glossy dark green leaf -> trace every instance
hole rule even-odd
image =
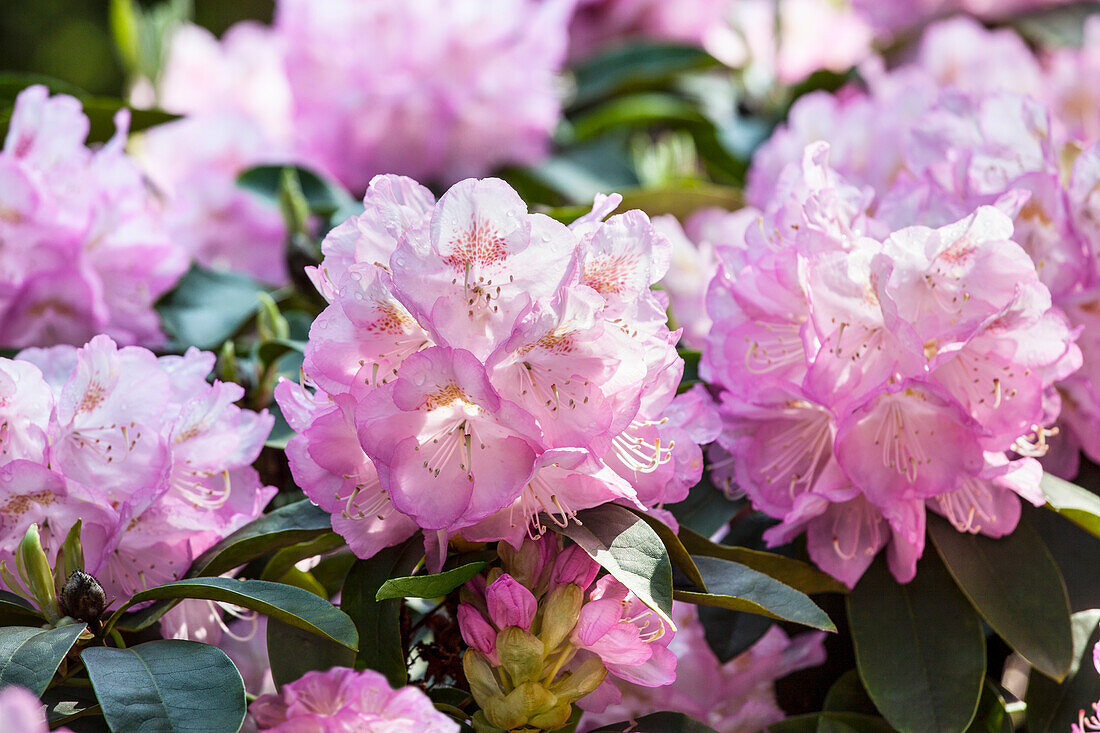
[[[703,627],[706,644],[721,663],[728,662],[750,648],[754,644],[774,625],[775,621],[768,617],[756,614],[729,610],[710,606],[699,606],[697,610],[699,620]]]
[[[333,667],[354,667],[356,652],[341,644],[274,619],[269,619],[267,625],[267,648],[273,680],[278,688],[299,678],[309,671],[325,671]]]
[[[1096,536],[1100,536],[1100,497],[1081,487],[1046,472],[1041,481],[1041,487],[1047,500],[1047,506]]]
[[[660,538],[646,522],[625,508],[612,504],[606,504],[596,508],[584,510],[578,513],[579,522],[571,522],[560,531],[571,539],[591,557],[669,624],[675,628],[671,618],[672,602],[672,576],[670,559]]]
[[[99,723],[97,729],[105,732],[109,730],[104,720],[93,690],[89,687],[81,686],[60,685],[48,688],[40,697],[45,706],[48,723],[52,726],[68,725],[77,720],[81,722],[73,727],[78,733],[82,733],[93,720]]]
[[[697,556],[695,560],[710,592],[704,593],[676,591],[675,598],[684,602],[758,614],[776,619],[790,621],[823,630],[836,631],[836,627],[826,614],[805,594],[778,581],[771,577],[740,564],[712,557]]]
[[[889,571],[884,553],[876,558],[847,599],[848,616],[860,677],[875,706],[892,725],[905,733],[958,733],[965,730],[975,715],[984,682],[986,661],[985,642],[980,620],[934,552],[925,552],[918,565],[915,580],[900,585]]]
[[[695,555],[713,557],[740,564],[767,575],[806,594],[831,592],[838,593],[846,593],[850,590],[844,584],[813,566],[804,562],[773,553],[715,543],[688,528],[681,528],[680,537],[688,551]]]
[[[685,714],[676,712],[659,712],[608,725],[594,729],[590,733],[624,733],[658,731],[662,733],[717,733],[714,729]]]
[[[626,152],[625,134],[612,134],[599,139],[575,145],[530,167],[508,170],[504,175],[506,181],[525,194],[525,199],[532,202],[539,201],[552,205],[577,204],[569,220],[591,208],[593,198],[597,193],[637,188],[639,182]]]
[[[878,716],[879,714],[863,685],[856,670],[852,669],[846,672],[830,687],[822,707],[824,711],[833,712],[850,712]]]
[[[648,92],[615,98],[581,114],[575,116],[572,121],[573,134],[578,141],[589,141],[611,130],[635,127],[649,127],[653,126],[676,127],[707,126],[711,125],[693,104],[673,94],[654,92]]]
[[[996,684],[987,678],[984,686],[977,713],[966,733],[1013,733],[1014,728],[1011,718],[1006,709],[1006,702],[1003,694]]]
[[[407,669],[400,625],[401,601],[394,599],[379,601],[374,600],[378,590],[388,578],[410,573],[423,556],[423,545],[417,537],[400,545],[384,549],[368,560],[359,560],[350,568],[341,593],[341,607],[353,620],[359,633],[360,645],[355,665],[359,669],[373,669],[385,675],[391,684],[398,687],[407,683]]]
[[[289,570],[302,560],[331,552],[343,546],[344,542],[343,538],[334,532],[327,532],[311,540],[293,545],[277,551],[268,562],[259,579],[266,580],[279,581]]]
[[[260,580],[243,580],[221,577],[205,577],[181,580],[148,589],[133,596],[124,607],[151,600],[170,599],[176,601],[188,598],[207,599],[245,607],[344,645],[351,649],[357,649],[357,635],[355,627],[350,618],[326,600],[308,591],[290,585]]]
[[[860,713],[844,712],[821,712],[790,717],[768,726],[763,730],[769,733],[893,733],[894,729],[880,717]]]
[[[936,549],[955,581],[982,617],[1004,640],[1033,666],[1049,676],[1060,679],[1067,672],[1072,660],[1072,645],[1069,602],[1064,581],[1050,553],[1035,530],[1023,519],[1009,536],[998,539],[958,531],[941,517],[929,515],[928,531]]]
[[[626,507],[631,511],[646,522],[657,534],[663,543],[674,567],[684,574],[696,587],[705,592],[706,588],[705,582],[694,561],[676,533],[669,527],[659,520],[631,507]]]
[[[45,622],[44,616],[40,613],[25,599],[8,591],[0,590],[0,626],[33,626],[40,625]]]
[[[698,46],[661,43],[634,42],[615,47],[576,66],[573,70],[576,88],[572,104],[576,107],[590,104],[614,93],[658,85],[666,84],[681,74],[716,66],[718,62]]]
[[[144,643],[129,648],[89,647],[83,651],[82,656],[104,715],[114,732],[147,731],[151,733],[237,733],[244,719],[246,707],[243,681],[232,661],[216,646],[185,640],[163,640]]]
[[[1100,607],[1100,563],[1082,562],[1081,557],[1100,557],[1100,539],[1055,512],[1023,503],[1023,517],[1038,532],[1054,558],[1066,583],[1072,611],[1076,612]]]
[[[296,172],[307,205],[311,213],[323,216],[330,216],[353,200],[351,195],[337,183],[326,179],[314,171],[298,166],[264,165],[251,168],[242,172],[237,179],[237,185],[277,204],[284,169],[289,168]]]
[[[436,598],[444,596],[475,576],[487,567],[487,562],[480,561],[467,564],[435,574],[399,577],[387,579],[379,588],[375,596],[376,601],[400,598]]]
[[[1031,673],[1025,698],[1027,706],[1027,728],[1030,733],[1064,732],[1070,730],[1070,726],[1078,721],[1078,713],[1083,710],[1088,714],[1096,714],[1092,705],[1100,699],[1100,677],[1092,663],[1093,648],[1100,637],[1100,609],[1075,613],[1072,618],[1073,650],[1073,662],[1064,680],[1060,683],[1038,672]]]
[[[15,626],[0,628],[0,688],[15,684],[26,688],[40,696],[51,680],[59,665],[86,627],[82,624],[74,624],[51,629]]]
[[[692,531],[705,537],[712,536],[733,518],[738,511],[744,506],[743,502],[732,501],[711,483],[708,474],[704,473],[703,477],[697,485],[691,489],[687,498],[683,501],[666,507],[676,518],[682,529],[686,527]]]
[[[259,293],[267,291],[262,285],[248,277],[237,273],[213,271],[194,264],[173,290],[155,305],[166,331],[179,348],[194,346],[204,349],[216,348],[235,334],[257,311],[260,306]]]

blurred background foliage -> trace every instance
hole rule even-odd
[[[124,95],[124,74],[109,28],[109,0],[1,0],[0,5],[0,70],[42,74],[66,81],[91,93],[119,97]],[[274,0],[192,0],[194,21],[219,35],[235,22],[250,18],[269,23],[274,9]],[[158,5],[152,0],[143,0],[140,4],[147,8]]]

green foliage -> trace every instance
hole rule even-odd
[[[1074,614],[1072,618],[1073,660],[1065,677],[1060,683],[1038,672],[1033,672],[1030,676],[1025,700],[1027,705],[1027,729],[1030,733],[1063,732],[1069,730],[1071,724],[1077,722],[1079,710],[1093,715],[1092,705],[1100,699],[1100,676],[1093,667],[1092,660],[1093,647],[1100,638],[1100,610],[1090,610]]]
[[[611,724],[595,729],[590,733],[630,733],[634,731],[661,731],[661,733],[717,733],[714,729],[682,713],[674,712],[660,712],[617,723]]]
[[[928,520],[929,534],[937,551],[960,588],[983,618],[1007,643],[1037,669],[1049,676],[1059,679],[1066,675],[1072,660],[1072,645],[1069,602],[1064,581],[1051,555],[1034,529],[1023,520],[1010,535],[997,539],[960,532],[940,517],[930,516]]]
[[[631,507],[626,507],[648,524],[660,538],[667,552],[674,567],[681,571],[691,583],[702,591],[707,591],[705,582],[689,552],[674,531],[662,522],[641,511]]]
[[[310,169],[299,166],[265,165],[250,168],[242,172],[237,179],[237,184],[274,204],[278,204],[281,197],[286,197],[287,179],[288,173],[297,189],[295,193],[299,194],[309,213],[328,218],[343,208],[354,202],[351,196],[339,183],[327,179]]]
[[[273,680],[278,688],[289,682],[293,682],[309,671],[325,671],[333,667],[355,667],[356,652],[344,645],[271,617],[268,621],[266,643]]]
[[[883,719],[872,715],[849,712],[821,712],[790,717],[780,722],[768,726],[765,730],[769,733],[891,733],[895,730]]]
[[[822,630],[836,631],[836,627],[826,614],[806,595],[780,582],[769,576],[737,563],[711,557],[699,556],[694,559],[706,582],[709,593],[701,593],[686,591],[675,591],[675,598],[680,601],[763,615],[771,618],[794,622]]]
[[[1047,500],[1047,506],[1100,538],[1100,497],[1081,487],[1046,472],[1041,480],[1041,487]]]
[[[380,586],[375,595],[376,601],[400,598],[438,598],[448,594],[478,574],[488,566],[485,561],[477,561],[435,574],[413,576],[391,577]]]
[[[599,507],[578,512],[578,522],[571,522],[559,531],[574,541],[591,557],[671,626],[676,627],[671,618],[673,595],[671,565],[669,556],[659,536],[644,520],[625,508],[612,504],[606,504]]]
[[[21,597],[0,589],[0,626],[19,625],[39,625],[44,622],[44,617],[31,604]]]
[[[713,535],[731,520],[744,505],[742,502],[731,501],[711,483],[709,475],[705,473],[699,484],[691,489],[687,498],[680,502],[667,507],[678,521],[682,530],[686,528],[705,537]]]
[[[896,728],[904,733],[947,733],[964,731],[976,714],[986,670],[985,639],[979,619],[934,552],[926,552],[918,564],[916,578],[907,584],[899,584],[888,569],[884,554],[879,554],[847,599],[848,616],[860,678],[878,710]]]
[[[81,623],[49,629],[15,626],[0,628],[0,688],[15,684],[29,689],[39,696],[43,693],[60,664],[86,627]]]
[[[156,307],[165,330],[173,340],[173,349],[181,351],[192,345],[205,350],[216,348],[236,334],[257,312],[261,306],[260,294],[268,291],[261,284],[246,276],[238,273],[213,271],[196,264],[181,278],[176,287],[159,301]]]
[[[240,675],[231,660],[219,649],[211,645],[182,640],[151,641],[124,649],[93,647],[85,649],[81,655],[105,717],[113,732],[154,731],[166,733],[236,733],[243,722],[246,710],[244,685]]]

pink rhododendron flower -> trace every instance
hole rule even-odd
[[[702,44],[707,32],[723,21],[731,11],[732,3],[728,0],[579,0],[569,28],[571,57],[579,58],[593,54],[603,48],[634,37]]]
[[[45,708],[45,704],[32,693],[24,688],[16,685],[9,685],[0,692],[0,729],[14,733],[47,733],[50,729],[47,723]],[[72,733],[68,727],[54,729],[61,733]]]
[[[675,394],[683,368],[666,321],[667,299],[650,287],[667,272],[671,247],[640,211],[608,217],[619,199],[602,197],[592,212],[568,228],[542,215],[530,214],[517,194],[499,179],[467,180],[455,185],[436,203],[430,192],[407,178],[380,176],[373,180],[364,200],[365,212],[335,228],[323,242],[324,262],[310,275],[330,304],[314,323],[305,355],[303,385],[279,384],[275,396],[297,434],[286,447],[294,477],[314,502],[333,514],[333,526],[363,558],[424,528],[432,534],[431,546],[456,533],[475,541],[508,540],[513,546],[544,531],[541,516],[564,525],[581,510],[615,500],[646,509],[682,499],[701,474],[703,458],[696,442],[712,441],[719,428],[705,393]]]
[[[988,20],[1006,19],[1018,14],[1067,3],[1071,0],[852,0],[855,7],[881,32],[896,32],[958,12],[966,12]]]
[[[98,336],[80,349],[67,346],[23,350],[14,361],[0,360],[0,382],[19,380],[20,399],[7,402],[9,411],[0,417],[0,436],[20,434],[24,439],[4,441],[0,460],[0,557],[9,557],[32,521],[41,525],[44,546],[53,555],[77,519],[81,520],[86,570],[97,577],[110,598],[124,598],[146,588],[181,577],[194,557],[261,513],[276,489],[262,486],[253,464],[270,430],[274,418],[236,407],[244,389],[235,384],[205,381],[216,360],[213,354],[191,349],[183,356],[159,357],[141,347],[119,347],[106,336]]]
[[[738,482],[757,508],[783,521],[766,535],[771,542],[786,542],[806,530],[809,555],[822,568],[852,586],[884,546],[894,573],[903,583],[911,578],[923,549],[925,506],[946,516],[959,530],[1000,536],[1013,530],[1019,515],[1019,496],[1042,504],[1037,463],[1057,410],[1051,411],[1052,386],[1081,366],[1081,356],[1066,318],[1052,306],[1050,291],[1029,255],[1016,241],[1012,219],[997,207],[979,205],[972,214],[937,227],[909,226],[891,231],[863,212],[874,209],[870,198],[828,169],[826,144],[808,145],[801,168],[790,167],[779,177],[781,191],[746,238],[757,259],[742,266],[743,252],[733,251],[707,292],[714,324],[701,367],[703,377],[725,389],[720,407],[726,430],[718,441],[732,456]],[[996,192],[1017,175],[1016,160],[986,155],[978,179],[962,184],[968,195],[980,193],[983,180]],[[943,187],[958,185],[958,167],[945,179]],[[770,246],[751,246],[762,235]]]
[[[716,657],[707,644],[694,607],[676,603],[673,615],[678,629],[668,648],[678,659],[675,682],[654,688],[620,681],[615,683],[622,696],[622,700],[600,713],[586,713],[577,730],[586,731],[604,725],[661,711],[682,712],[710,726],[720,733],[753,733],[786,717],[776,701],[774,682],[792,672],[820,664],[825,660],[824,632],[806,633],[792,639],[775,625],[748,650],[723,664]]]
[[[157,202],[150,194],[135,163],[123,152],[129,120],[125,111],[116,116],[117,133],[107,144],[93,151],[83,144],[90,126],[77,99],[62,95],[50,97],[45,86],[32,86],[19,94],[0,156],[0,238],[5,243],[0,256],[0,344],[16,347],[62,343],[80,344],[103,331],[122,344],[153,344],[164,340],[152,303],[173,286],[188,265],[186,253],[167,236]]]
[[[441,712],[436,711],[430,699],[418,688],[409,685],[398,690],[391,688],[384,676],[372,670],[359,671],[336,667],[324,672],[308,672],[298,680],[284,685],[280,694],[260,696],[250,707],[250,712],[260,730],[287,733],[306,730],[336,733],[349,730],[382,731],[416,730],[426,733],[457,733],[459,725]]]
[[[284,246],[286,230],[278,208],[236,185],[236,177],[249,166],[289,160],[291,96],[278,39],[273,32],[253,22],[235,24],[219,41],[205,29],[187,23],[176,30],[170,40],[167,59],[155,92],[161,108],[188,117],[145,131],[136,147],[136,157],[167,200],[165,218],[171,237],[197,261],[214,268],[237,270],[274,284],[286,281]]]
[[[545,154],[552,131],[562,112],[554,78],[566,54],[566,25],[573,0],[509,0],[488,5],[477,0],[434,0],[412,3],[396,0],[368,3],[345,0],[318,4],[307,0],[279,0],[276,13],[276,31],[282,38],[293,103],[294,150],[308,161],[325,169],[355,191],[362,191],[375,174],[394,172],[419,178],[452,182],[469,175],[483,175],[503,163],[531,163]]]

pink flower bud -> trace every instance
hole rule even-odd
[[[533,594],[509,575],[505,574],[488,586],[486,593],[487,602],[490,618],[495,626],[499,629],[515,626],[528,630],[536,612],[537,603]]]
[[[476,608],[469,604],[464,603],[459,606],[457,614],[461,634],[464,641],[471,647],[481,652],[492,661],[494,665],[498,663],[496,659],[495,646],[497,633]]]
[[[600,566],[586,554],[580,546],[572,545],[559,554],[554,566],[551,582],[551,587],[569,583],[577,585],[586,590],[596,577]]]

